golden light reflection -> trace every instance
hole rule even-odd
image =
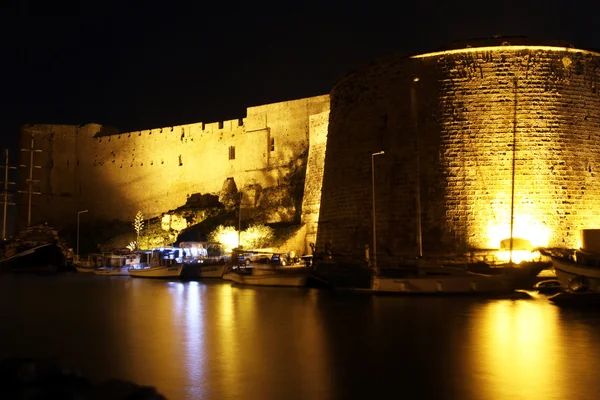
[[[213,369],[212,386],[217,387],[218,398],[282,398],[282,391],[289,387],[308,388],[315,393],[309,398],[319,399],[318,393],[326,393],[331,390],[334,371],[330,358],[330,351],[325,322],[319,308],[317,293],[308,296],[302,291],[298,291],[279,288],[257,288],[222,285],[219,289],[217,302],[210,304],[217,316],[211,330],[218,340],[211,342],[211,355],[218,360],[218,365]],[[240,383],[240,377],[254,376],[259,377],[255,384],[251,382]]]
[[[226,389],[226,391],[221,398],[239,398],[243,397],[240,385],[236,385],[236,379],[242,374],[241,365],[237,360],[243,350],[236,333],[240,330],[239,326],[237,305],[238,307],[237,289],[228,284],[219,285],[218,292],[218,302],[212,305],[218,314],[216,319],[216,323],[212,330],[216,333],[217,339],[214,343],[215,351],[220,361],[219,372],[215,378],[221,381],[220,386]]]
[[[176,391],[173,387],[173,382],[179,382],[181,376],[185,376],[185,364],[175,360],[172,356],[180,351],[179,341],[175,340],[180,334],[178,326],[182,314],[176,310],[182,308],[182,297],[184,293],[183,283],[133,278],[125,278],[131,294],[128,298],[129,302],[123,306],[127,316],[127,323],[123,328],[123,339],[128,350],[121,361],[129,366],[127,370],[131,375],[123,376],[119,378],[130,379],[138,384],[154,386],[167,396],[171,393]],[[144,347],[147,351],[138,351]]]
[[[552,392],[552,383],[560,378],[566,367],[556,355],[554,351],[556,344],[560,342],[560,333],[556,330],[559,324],[557,308],[549,304],[541,304],[534,302],[505,300],[491,303],[484,308],[480,320],[474,330],[476,337],[471,341],[482,344],[471,353],[474,370],[483,382],[474,382],[481,398],[521,398],[525,399],[548,398],[547,394]]]
[[[202,322],[204,321],[204,303],[199,288],[200,283],[191,281],[185,284],[185,290],[181,297],[184,297],[185,304],[183,308],[185,329],[185,340],[186,346],[185,361],[186,369],[190,383],[205,380],[204,372],[205,368],[204,349],[204,327]],[[200,398],[204,397],[202,393],[194,393],[195,397]]]

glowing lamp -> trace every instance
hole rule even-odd
[[[507,262],[512,260],[515,264],[519,264],[524,261],[530,261],[540,257],[539,252],[533,250],[533,246],[529,240],[521,238],[512,238],[512,258],[511,255],[511,238],[501,240],[500,244],[500,248],[497,253],[497,257],[500,261]]]

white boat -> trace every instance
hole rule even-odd
[[[583,291],[600,292],[600,254],[593,257],[590,253],[586,258],[583,251],[576,251],[576,258],[572,259],[552,256],[552,262],[557,278],[563,287],[578,292]],[[598,261],[594,262],[594,257]]]
[[[181,275],[182,279],[221,278],[223,277],[226,265],[226,256],[222,244],[213,242],[182,242],[179,247],[183,250],[183,269]]]
[[[157,266],[138,268],[129,268],[129,275],[133,277],[156,278],[176,278],[180,277],[183,266],[182,262],[177,264]]]
[[[239,284],[247,285],[272,286],[305,287],[308,277],[307,270],[299,267],[292,271],[284,271],[280,269],[266,270],[262,270],[251,268],[248,272],[236,271],[228,271],[223,275],[223,279]]]
[[[304,287],[307,282],[309,269],[302,264],[288,266],[282,259],[280,254],[271,254],[266,257],[261,258],[261,262],[255,261],[253,263],[247,253],[234,252],[231,259],[238,262],[230,263],[227,270],[223,275],[223,279],[239,284],[246,285],[271,286]]]
[[[372,292],[385,293],[412,294],[491,294],[510,293],[514,291],[514,278],[510,273],[505,274],[489,275],[474,273],[453,267],[419,267],[417,274],[407,274],[403,276],[397,276],[373,275],[371,286]]]
[[[582,246],[580,250],[550,249],[544,249],[543,252],[551,257],[556,277],[560,282],[563,288],[575,292],[600,292],[600,229],[582,229],[580,233]]]
[[[138,252],[139,259],[137,264],[129,268],[128,274],[133,277],[154,278],[179,278],[181,274],[184,265],[182,261],[182,253],[180,249],[172,248],[161,248],[146,252]]]
[[[129,276],[129,269],[134,266],[140,264],[140,255],[136,253],[130,253],[126,254],[100,254],[96,260],[97,268],[94,269],[93,273],[97,275],[122,276]]]

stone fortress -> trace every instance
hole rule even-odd
[[[461,254],[473,249],[498,249],[501,240],[513,236],[529,240],[535,246],[579,248],[579,229],[600,227],[600,60],[600,52],[576,49],[563,43],[544,43],[523,38],[497,38],[465,42],[437,52],[410,56],[393,55],[362,66],[338,81],[328,95],[247,108],[247,116],[238,120],[185,125],[118,134],[94,123],[83,126],[28,125],[21,129],[21,147],[27,148],[33,136],[36,150],[40,195],[33,196],[32,223],[70,221],[77,210],[89,209],[94,218],[132,220],[138,209],[153,217],[182,205],[195,193],[217,193],[232,179],[250,208],[260,202],[260,188],[276,187],[294,168],[305,171],[304,192],[299,213],[305,226],[306,243],[315,242],[318,250],[327,247],[351,264],[364,262],[366,246],[373,245],[373,197],[375,211],[378,264],[393,267],[414,256]],[[272,216],[271,221],[288,221],[294,217],[284,212]],[[22,206],[19,215],[21,223],[28,213]],[[19,164],[27,164],[29,155],[25,151]]]
[[[262,189],[277,187],[292,173],[307,175],[303,199],[303,221],[312,228],[308,240],[315,240],[329,107],[329,95],[309,98],[248,108],[246,117],[234,120],[176,126],[123,133],[95,124],[81,126],[57,125],[27,125],[22,127],[20,143],[22,149],[34,149],[33,164],[42,167],[33,171],[36,195],[31,196],[31,225],[44,222],[59,228],[72,224],[78,210],[89,210],[88,219],[132,221],[139,210],[147,217],[155,217],[184,205],[196,194],[218,194],[224,190],[243,192],[242,207],[248,210],[260,206],[270,199],[263,199]],[[300,210],[294,210],[295,199],[283,199],[287,207],[275,208],[264,222],[293,222]],[[27,226],[29,210],[29,194],[23,193],[19,203],[18,221],[21,227]],[[20,165],[31,165],[31,152],[22,152]],[[26,187],[29,169],[21,168],[21,187]],[[292,197],[294,193],[284,192],[276,195]]]

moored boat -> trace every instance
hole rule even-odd
[[[307,281],[308,275],[306,272],[294,271],[294,273],[290,273],[282,274],[281,271],[264,271],[258,275],[253,271],[246,273],[238,271],[228,271],[223,275],[223,279],[231,281],[238,284],[247,285],[270,286],[305,287]]]
[[[180,278],[187,279],[218,278],[222,278],[226,265],[226,256],[223,247],[220,243],[210,242],[182,242],[179,247],[183,250],[183,267]]]
[[[90,255],[83,259],[78,256],[74,256],[73,264],[77,272],[82,273],[93,273],[97,267],[96,263],[96,259],[94,255]]]
[[[373,274],[371,291],[378,293],[414,294],[490,294],[511,293],[515,290],[514,278],[510,273],[502,274],[488,275],[475,273],[456,268],[428,266],[418,268],[416,272],[403,273],[399,271],[395,274],[391,273]]]
[[[129,275],[133,277],[154,278],[176,278],[180,277],[183,268],[183,264],[177,262],[177,264],[157,266],[148,267],[140,268],[130,268]]]
[[[555,273],[563,288],[575,292],[600,292],[600,229],[582,229],[581,236],[582,247],[577,250],[553,249],[545,249],[544,252],[551,257]]]
[[[14,239],[4,242],[1,248],[0,271],[10,272],[56,273],[62,269],[66,269],[69,250],[65,243],[60,238],[57,231],[46,225],[40,225],[27,228],[26,230],[18,233]]]
[[[139,257],[138,263],[129,268],[128,274],[133,277],[150,278],[179,278],[183,269],[182,254],[181,249],[165,248],[137,253]]]
[[[93,273],[96,275],[113,276],[129,276],[129,269],[124,267],[102,267],[94,269]]]
[[[486,275],[499,275],[510,274],[513,279],[515,289],[531,290],[538,281],[538,277],[541,272],[552,267],[551,261],[539,260],[534,261],[523,261],[519,263],[505,263],[497,264],[479,263],[467,264],[465,269],[470,272]]]
[[[0,261],[0,265],[5,272],[24,273],[32,272],[39,273],[54,273],[58,272],[64,261],[60,253],[52,243],[47,243],[41,245],[29,248],[25,250],[4,258]]]
[[[309,270],[304,263],[290,265],[282,259],[282,255],[277,253],[271,254],[261,253],[260,257],[254,257],[257,253],[234,251],[231,258],[232,261],[223,276],[223,279],[244,285],[273,286],[302,287],[306,286],[309,274]]]
[[[97,256],[96,263],[97,267],[94,269],[93,273],[97,275],[120,276],[130,276],[129,269],[140,264],[140,255],[137,253],[127,253],[123,254],[113,253],[109,254],[102,254]]]
[[[577,291],[583,291],[600,292],[600,254],[593,257],[589,254],[584,255],[585,253],[581,251],[576,251],[574,258],[570,258],[553,256],[552,261],[557,278],[563,287]]]

